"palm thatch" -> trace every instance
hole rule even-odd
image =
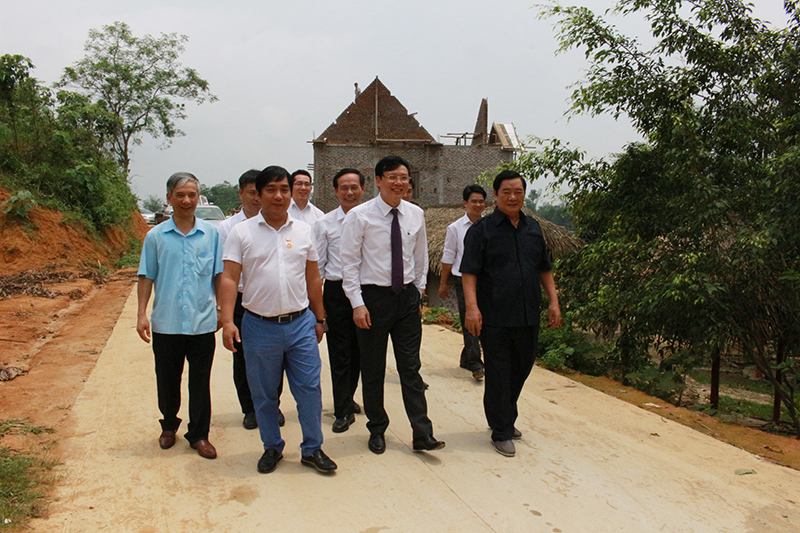
[[[464,215],[463,205],[457,205],[431,207],[425,209],[425,215],[429,255],[429,271],[437,276],[441,275],[441,261],[447,226]],[[532,213],[529,209],[523,208],[524,213],[538,221],[542,229],[547,246],[554,259],[562,257],[573,251],[580,249],[583,245],[582,241],[564,228]],[[486,215],[494,210],[494,204],[488,204],[483,214]]]

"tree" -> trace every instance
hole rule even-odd
[[[214,185],[210,187],[203,185],[201,188],[201,194],[205,195],[210,202],[220,207],[225,214],[231,214],[235,208],[239,206],[241,202],[238,196],[238,186],[232,184],[227,181],[223,181],[223,183]]]
[[[580,253],[564,262],[561,284],[580,324],[614,336],[620,361],[630,369],[649,362],[651,349],[661,353],[661,372],[675,372],[696,360],[733,348],[750,358],[769,379],[799,433],[800,427],[795,391],[800,375],[800,184],[800,10],[795,1],[784,2],[788,25],[778,30],[752,17],[750,6],[739,0],[618,0],[616,14],[643,14],[656,43],[649,50],[585,8],[547,4],[541,14],[556,19],[561,49],[582,48],[590,64],[586,77],[573,91],[571,113],[626,115],[646,141],[629,145],[618,156],[586,162],[582,153],[558,141],[539,141],[539,149],[522,156],[516,164],[534,177],[548,172],[572,190],[566,195],[579,233],[589,243]]]
[[[0,182],[5,188],[29,191],[38,202],[75,214],[90,228],[103,229],[127,221],[136,203],[126,180],[106,148],[114,129],[114,120],[103,107],[89,101],[85,95],[61,90],[55,95],[30,75],[32,64],[30,60],[18,55],[2,55],[0,59]]]
[[[541,191],[531,188],[526,198],[524,203],[525,207],[534,212],[538,211],[537,210],[537,204],[541,196]]]
[[[143,207],[155,213],[157,211],[165,204],[165,201],[158,197],[154,195],[149,195],[142,203]]]
[[[144,134],[163,139],[167,147],[173,138],[184,135],[175,122],[186,118],[185,101],[201,103],[218,99],[209,92],[208,82],[200,77],[194,69],[183,67],[178,60],[188,39],[186,35],[164,34],[157,38],[150,35],[137,37],[132,34],[128,24],[116,22],[101,30],[90,30],[84,49],[86,53],[85,57],[66,69],[57,87],[69,86],[77,88],[113,115],[116,119],[116,129],[109,145],[127,176],[129,170],[131,145],[140,145]]]

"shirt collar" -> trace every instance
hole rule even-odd
[[[335,220],[342,220],[346,215],[341,205],[335,210],[334,211],[334,216]]]
[[[195,216],[193,228],[188,233],[184,235],[177,227],[172,217],[163,223],[167,223],[166,231],[173,231],[182,236],[186,236],[187,237],[198,231],[202,233],[205,233],[204,229],[203,229],[201,224],[199,223],[200,219]]]
[[[293,224],[296,219],[291,216],[287,210],[287,218],[284,224],[277,230],[268,224],[260,210],[257,216],[256,214],[258,220],[258,224],[266,227],[275,231],[279,231]]]
[[[506,215],[496,207],[494,211],[486,217],[488,218],[497,225],[501,224],[505,220],[510,221]],[[519,214],[520,218],[520,224],[527,224],[527,217],[521,209]]]
[[[383,215],[386,216],[390,213],[393,207],[388,204],[384,201],[379,194],[376,198],[378,208]],[[405,201],[401,200],[397,208],[399,213],[404,213],[404,202]]]

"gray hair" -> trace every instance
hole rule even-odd
[[[200,187],[200,183],[198,179],[192,174],[187,172],[178,172],[169,177],[167,184],[167,194],[171,194],[175,189],[182,186],[190,181],[196,184],[199,192]]]

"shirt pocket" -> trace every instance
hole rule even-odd
[[[213,270],[214,256],[211,252],[200,252],[197,257],[197,267],[199,276],[210,276]]]

